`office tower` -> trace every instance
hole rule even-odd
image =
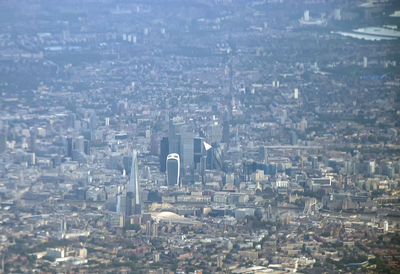
[[[167,157],[169,153],[169,142],[168,137],[163,137],[160,144],[160,170],[161,172],[165,172],[166,170],[166,163]]]
[[[181,145],[181,129],[182,127],[185,123],[182,117],[177,116],[172,119],[170,119],[169,124],[169,138],[168,136],[169,144],[169,153],[176,153],[180,154],[182,152],[180,151]]]
[[[180,159],[179,154],[175,153],[172,153],[167,156],[166,166],[167,172],[167,182],[168,186],[170,186],[179,185],[180,175]]]
[[[212,169],[213,165],[213,150],[212,146],[205,142],[203,142],[204,148],[206,152],[206,162],[205,169],[210,170]]]
[[[133,150],[132,161],[130,176],[130,180],[127,195],[127,209],[129,209],[128,207],[132,205],[132,201],[134,198],[134,213],[136,214],[140,214],[141,212],[141,208],[140,189],[138,177],[138,171],[137,154],[136,150]],[[126,213],[131,213],[130,210]]]
[[[272,218],[272,209],[270,204],[268,205],[267,214],[267,220],[271,220]]]
[[[213,146],[210,145],[205,142],[203,142],[206,153],[206,167],[205,167],[207,170],[220,169],[222,168],[222,148],[217,145]]]
[[[178,136],[176,136],[175,128],[173,123],[173,119],[170,118],[169,123],[168,135],[169,147],[169,152],[172,153],[179,153],[179,142],[177,145],[178,140]]]
[[[34,152],[36,151],[37,133],[37,129],[35,128],[31,128],[30,131],[29,141],[28,145],[29,151]]]
[[[368,174],[371,176],[375,174],[376,164],[375,166],[375,161],[370,161],[368,165]]]
[[[264,160],[263,162],[265,165],[269,165],[269,153],[267,148],[265,146],[264,148]]]
[[[117,195],[116,211],[119,215],[120,214],[122,213],[121,204],[121,195]]]
[[[146,223],[146,235],[147,237],[151,237],[152,235],[152,227],[151,222],[149,219]]]
[[[158,237],[158,228],[159,226],[157,222],[154,222],[152,226],[152,237]]]
[[[392,162],[388,162],[387,164],[386,162],[385,169],[385,173],[389,178],[393,178],[395,175],[395,169]]]
[[[389,224],[387,220],[386,219],[383,223],[383,229],[385,233],[387,233],[389,228]]]
[[[222,138],[223,129],[221,125],[216,121],[215,121],[210,125],[208,126],[206,130],[207,140],[212,144],[221,142]]]
[[[97,140],[96,139],[96,135],[97,123],[97,119],[95,111],[93,111],[90,115],[90,119],[89,123],[91,136],[91,141]]]
[[[80,136],[76,138],[74,144],[74,150],[80,153],[84,153],[84,148],[85,150],[84,144],[85,140],[83,136]]]
[[[7,127],[1,120],[0,122],[0,154],[3,153],[6,149],[6,148],[7,142],[6,144],[7,138]]]
[[[295,131],[291,131],[290,134],[290,144],[293,145],[297,145],[298,141],[298,139],[297,135]]]
[[[125,202],[125,216],[129,216],[135,213],[134,192],[127,192]]]
[[[181,130],[181,150],[180,148],[181,153],[182,159],[181,159],[183,167],[185,170],[189,170],[193,169],[194,163],[194,135],[190,128],[186,126],[183,126]]]
[[[313,169],[317,169],[318,167],[318,157],[314,156],[311,158],[312,167]]]
[[[257,161],[259,161],[263,162],[265,158],[265,147],[263,146],[259,146],[257,150]]]
[[[61,232],[64,233],[67,231],[67,223],[65,218],[64,217],[61,221]]]
[[[223,126],[222,133],[222,142],[227,143],[229,143],[230,137],[230,126],[228,121],[226,119],[223,123],[222,128]]]
[[[200,163],[203,152],[202,138],[194,138],[194,164],[196,168]]]
[[[68,157],[72,157],[73,149],[73,140],[70,136],[68,139],[67,137],[67,146],[66,153],[67,151],[66,156]]]
[[[67,231],[67,223],[65,217],[61,220],[60,231],[59,238],[62,239],[64,238]]]
[[[90,142],[88,140],[84,140],[84,152],[86,155],[90,155]]]

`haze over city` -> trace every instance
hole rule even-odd
[[[400,269],[400,42],[400,2],[395,0],[74,0],[63,1],[39,0],[2,0],[0,4],[0,273],[160,273],[398,273]]]

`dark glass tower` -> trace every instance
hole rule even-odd
[[[179,185],[180,175],[180,159],[179,154],[175,153],[173,153],[168,155],[166,163],[167,171],[167,182],[168,186],[170,186]]]
[[[166,170],[166,163],[167,157],[169,153],[169,141],[168,137],[163,137],[160,144],[160,170],[161,172],[165,172]]]

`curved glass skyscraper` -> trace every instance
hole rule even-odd
[[[167,168],[167,182],[168,186],[179,185],[180,175],[180,159],[179,154],[175,153],[172,153],[167,156],[166,166]]]

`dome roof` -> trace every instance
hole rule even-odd
[[[180,220],[184,219],[184,217],[175,213],[167,211],[163,211],[165,212],[157,212],[151,213],[152,217],[157,220],[160,221],[167,221]]]

